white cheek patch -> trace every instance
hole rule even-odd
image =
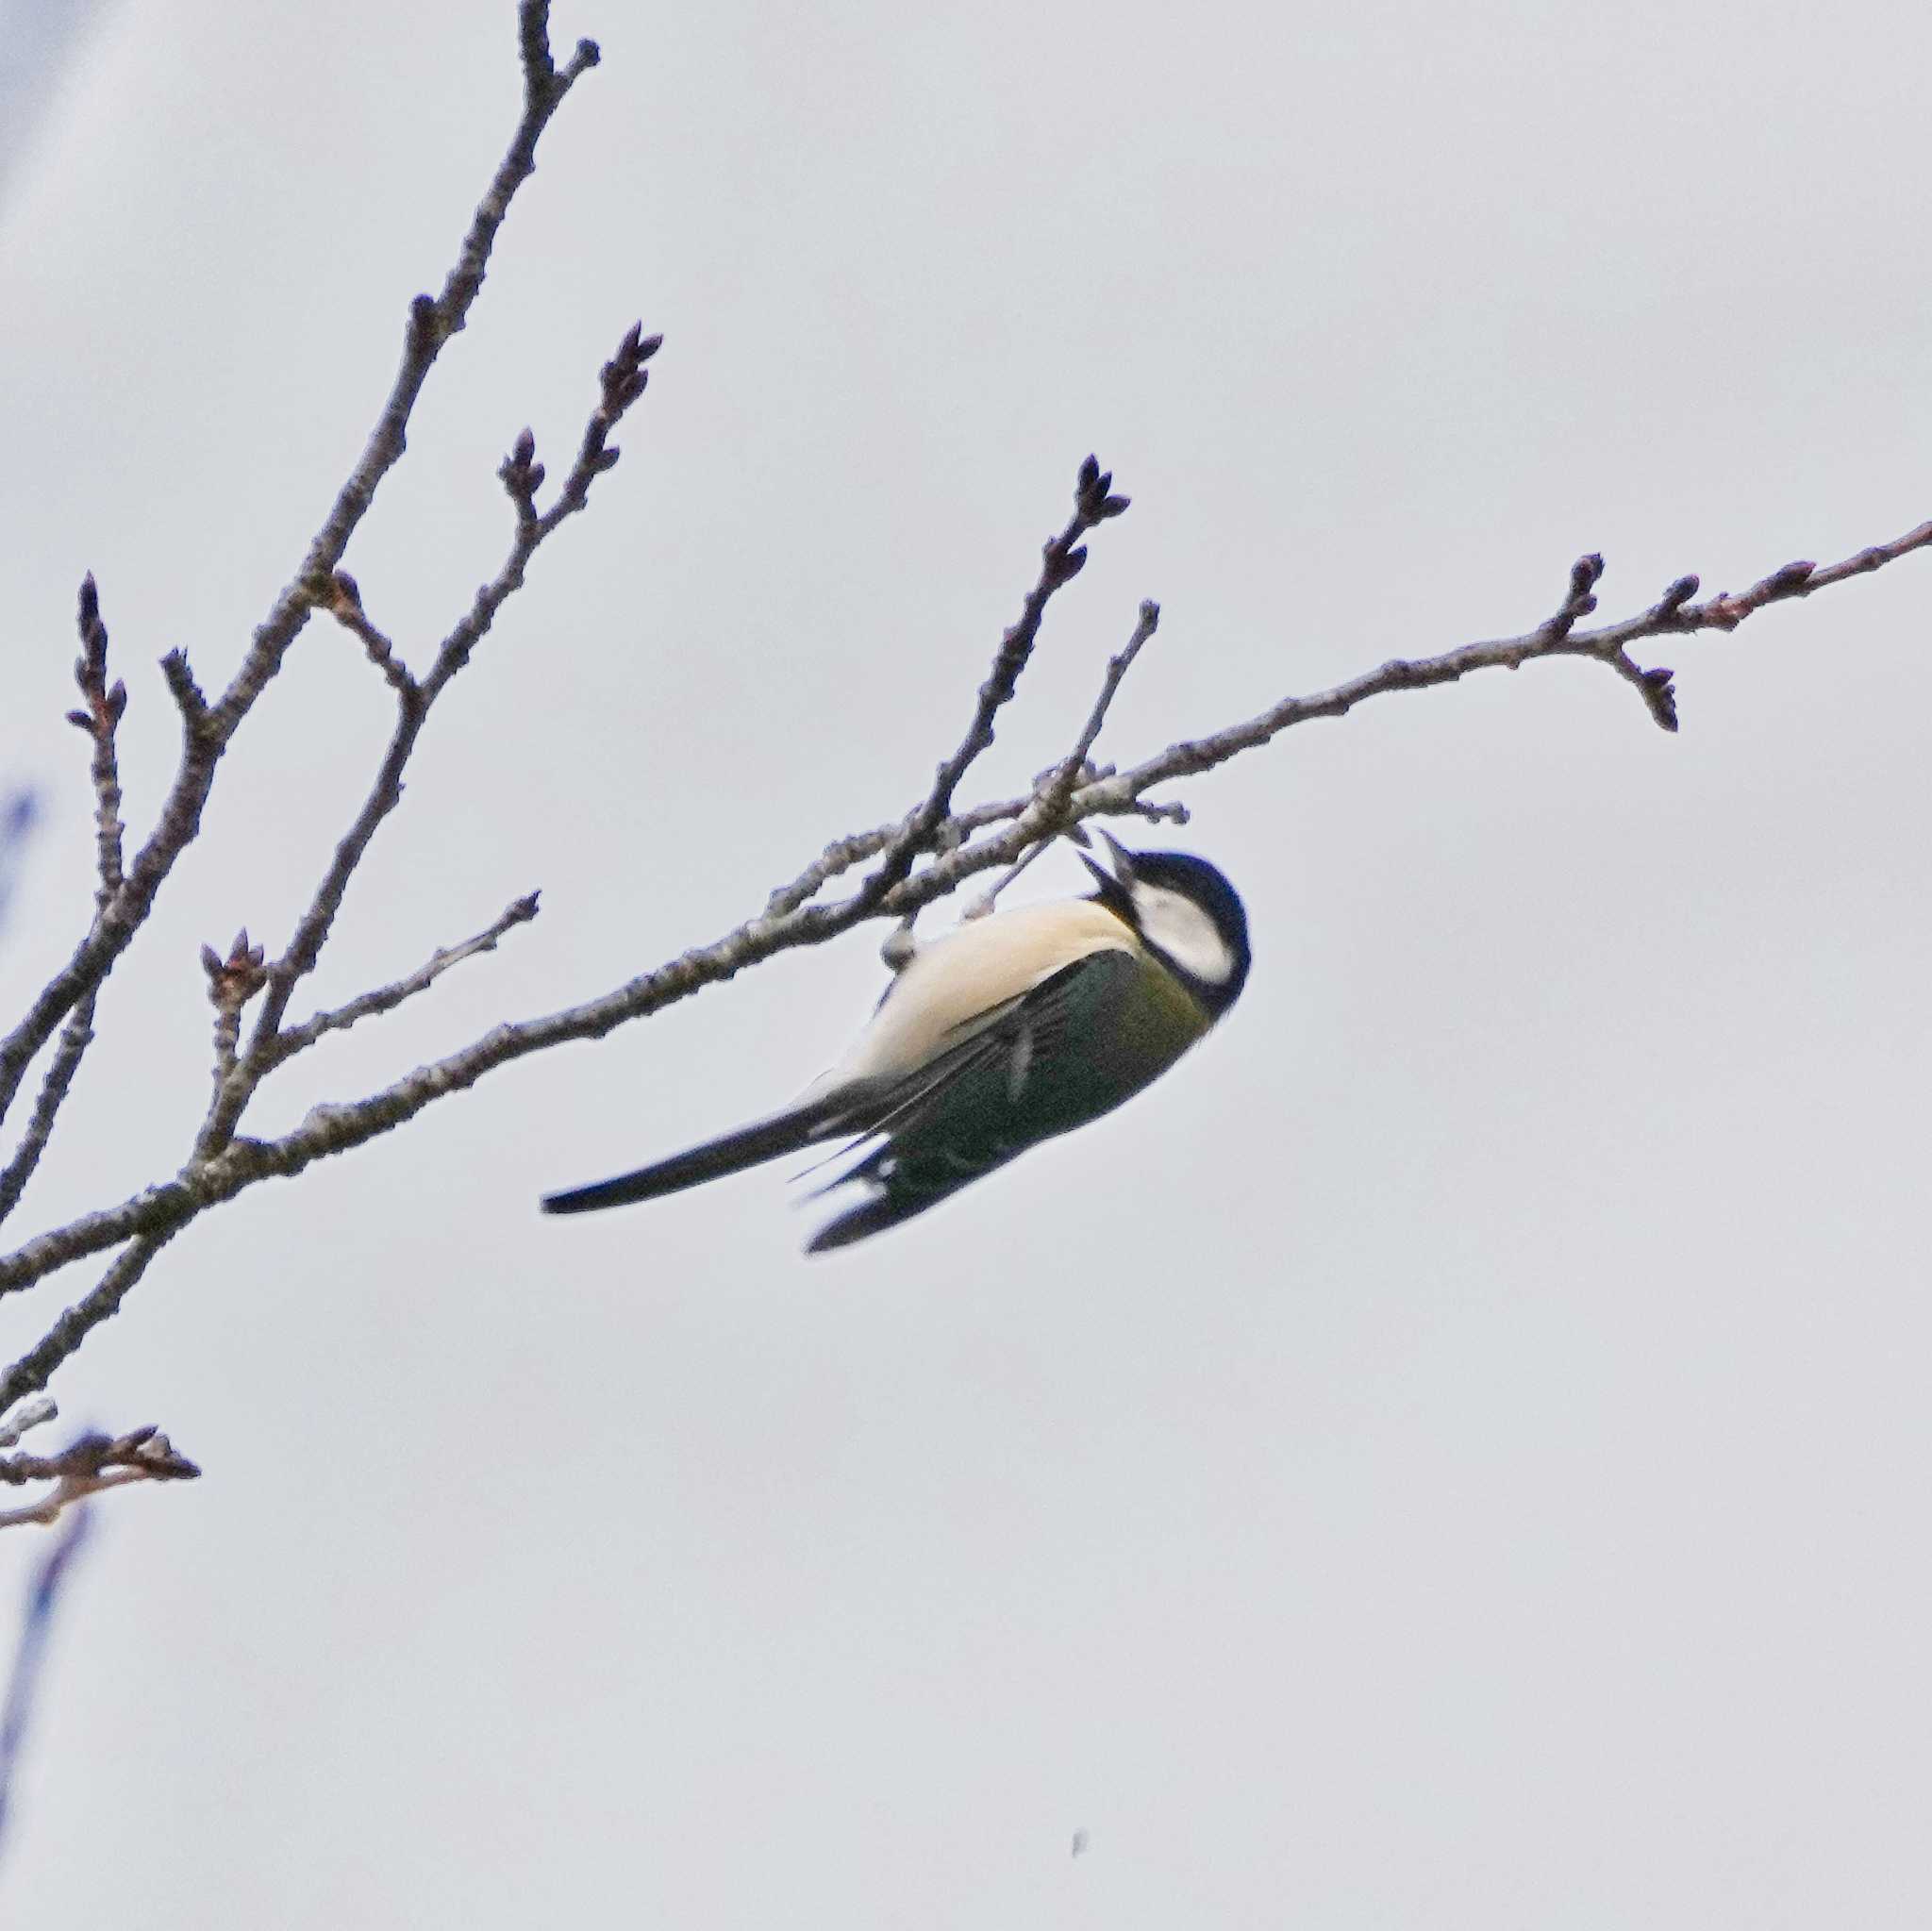
[[[1191,899],[1174,891],[1136,882],[1129,888],[1143,937],[1187,973],[1207,985],[1224,985],[1232,975],[1237,962],[1229,945],[1208,915]]]

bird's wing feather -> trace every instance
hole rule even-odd
[[[811,1252],[844,1244],[909,1216],[1022,1153],[1037,1135],[1024,1130],[1018,1110],[1036,1077],[1052,1085],[1056,1059],[1068,1048],[1072,1015],[1120,976],[1140,970],[1131,953],[1110,947],[1074,960],[1002,1008],[983,1028],[885,1094],[846,1152],[871,1141],[879,1142],[816,1190],[819,1194],[858,1179],[887,1190],[829,1223],[810,1243]]]

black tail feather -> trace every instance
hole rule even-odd
[[[658,1198],[794,1152],[837,1126],[843,1106],[824,1099],[750,1124],[632,1173],[543,1197],[542,1210],[556,1214],[571,1214]]]

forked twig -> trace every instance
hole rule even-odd
[[[1024,600],[1021,617],[1005,634],[987,678],[980,687],[973,718],[959,747],[938,766],[932,789],[886,849],[878,866],[863,884],[855,903],[861,917],[878,906],[908,877],[915,859],[950,814],[956,790],[974,761],[994,741],[994,720],[999,710],[1016,694],[1018,680],[1029,661],[1051,597],[1082,571],[1088,556],[1079,540],[1102,523],[1119,517],[1130,507],[1130,498],[1111,492],[1112,478],[1091,454],[1082,463],[1076,480],[1074,512],[1067,524],[1043,546],[1041,573]]]
[[[1104,682],[1079,736],[1069,754],[1038,782],[1034,800],[1019,815],[1019,824],[1038,835],[1019,858],[967,907],[961,918],[969,920],[989,915],[1002,892],[1029,867],[1054,839],[1072,828],[1066,817],[1067,805],[1078,784],[1101,776],[1087,762],[1117,692],[1137,657],[1158,628],[1159,606],[1151,600],[1141,602],[1136,627],[1122,650],[1109,658]]]
[[[136,1482],[198,1479],[201,1469],[175,1450],[166,1436],[149,1424],[115,1438],[95,1434],[85,1436],[56,1455],[45,1457],[26,1455],[0,1456],[0,1483],[16,1487],[49,1481],[55,1486],[33,1504],[0,1511],[0,1529],[28,1524],[51,1524],[68,1507],[92,1494]]]

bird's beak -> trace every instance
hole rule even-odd
[[[1105,842],[1113,857],[1115,874],[1122,884],[1130,884],[1134,877],[1134,856],[1102,826],[1096,824],[1093,829]]]
[[[1133,874],[1132,855],[1102,826],[1095,824],[1091,828],[1106,844],[1112,857],[1114,869],[1110,872],[1086,850],[1080,851],[1079,856],[1101,887],[1104,894],[1110,891],[1117,892],[1132,882]]]

